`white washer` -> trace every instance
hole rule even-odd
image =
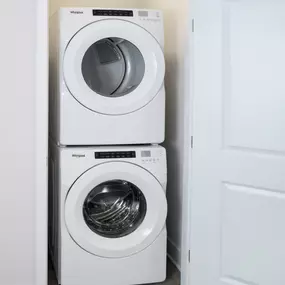
[[[51,18],[50,75],[50,117],[51,135],[58,145],[111,145],[160,143],[164,141],[165,133],[165,93],[164,84],[165,64],[163,51],[164,39],[163,19],[162,12],[153,10],[126,10],[83,8],[62,8]]]
[[[50,201],[51,205],[50,218],[50,230],[49,245],[52,258],[59,282],[63,285],[92,285],[96,284],[113,285],[128,285],[150,283],[163,281],[166,276],[166,227],[165,223],[167,214],[166,189],[167,174],[165,148],[158,146],[147,146],[109,147],[61,148],[53,144],[50,150]]]

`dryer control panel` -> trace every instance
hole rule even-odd
[[[112,16],[116,17],[120,16],[125,17],[133,17],[133,11],[131,10],[117,10],[109,9],[111,10],[103,9],[94,9],[93,12],[93,16]]]

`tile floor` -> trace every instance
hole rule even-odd
[[[165,282],[152,284],[151,285],[159,284],[162,285],[180,285],[180,274],[176,267],[169,261],[167,270],[168,274],[167,278]],[[48,285],[58,285],[52,266],[49,266],[49,281]]]

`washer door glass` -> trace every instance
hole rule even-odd
[[[98,235],[109,238],[117,238],[125,236],[136,230],[140,225],[144,219],[147,209],[146,199],[140,189],[130,182],[123,180],[110,180],[112,181],[105,182],[93,188],[84,201],[83,210],[84,219],[89,228]]]
[[[157,179],[147,170],[135,164],[125,162],[113,161],[97,165],[85,172],[74,182],[69,190],[65,201],[64,214],[66,227],[74,242],[89,253],[102,257],[119,258],[129,256],[137,253],[145,249],[156,240],[165,226],[167,211],[167,204],[164,189]]]
[[[84,56],[82,62],[82,74],[86,84],[96,93],[108,97],[118,97],[126,95],[136,89],[143,79],[145,71],[145,65],[143,57],[141,53],[137,47],[129,41],[121,38],[107,38],[97,41],[89,47]]]

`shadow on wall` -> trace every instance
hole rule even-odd
[[[168,233],[168,252],[171,257],[177,266],[180,267],[181,234],[183,230],[182,223],[182,210],[183,188],[183,170],[185,153],[184,146],[184,135],[185,96],[187,96],[185,90],[185,60],[184,56],[187,43],[187,32],[185,29],[186,24],[185,15],[183,9],[164,9],[165,27],[166,32],[165,41],[166,77],[165,75],[166,97],[166,139],[164,145],[167,149],[168,161],[168,182],[167,193],[169,212],[167,221]]]

